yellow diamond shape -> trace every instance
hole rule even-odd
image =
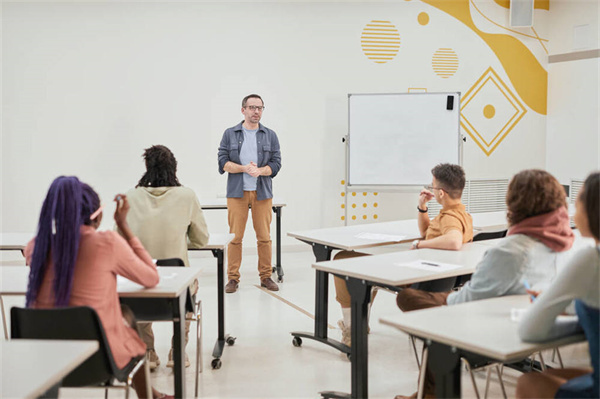
[[[490,66],[467,92],[462,100],[461,111],[461,125],[488,157],[522,118],[528,112],[516,95],[511,91],[494,70]]]

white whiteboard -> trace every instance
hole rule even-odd
[[[408,93],[404,94],[349,94],[349,123],[347,168],[348,172],[348,185],[423,185],[431,182],[431,168],[440,163],[460,164],[460,93]],[[453,96],[453,110],[447,110],[447,98]]]

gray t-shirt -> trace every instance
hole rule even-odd
[[[239,155],[242,166],[251,162],[258,163],[258,158],[256,134],[259,129],[249,130],[242,126],[244,141]],[[243,191],[256,191],[257,185],[257,178],[253,177],[246,173],[243,173]]]

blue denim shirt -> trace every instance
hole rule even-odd
[[[260,124],[256,135],[257,143],[258,167],[270,166],[272,173],[270,176],[259,176],[257,182],[257,200],[262,200],[272,198],[272,178],[276,176],[281,167],[281,155],[279,142],[276,133],[272,130]],[[237,164],[241,164],[239,156],[244,140],[242,129],[242,121],[239,124],[226,130],[223,135],[218,151],[218,166],[220,175],[224,173],[224,165],[229,161],[233,162]],[[227,183],[227,198],[243,198],[243,173],[229,173]]]

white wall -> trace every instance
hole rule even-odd
[[[490,66],[511,91],[516,92],[496,55],[475,32],[440,9],[416,0],[392,2],[302,2],[240,3],[220,2],[2,3],[3,66],[2,107],[2,178],[1,231],[33,232],[42,200],[52,179],[61,174],[74,174],[95,187],[105,201],[134,185],[144,169],[140,154],[150,144],[166,144],[178,157],[180,181],[208,199],[225,193],[225,177],[217,174],[216,152],[223,130],[241,121],[240,106],[241,97],[255,91],[265,98],[264,124],[278,132],[282,146],[283,168],[274,182],[275,194],[289,202],[283,216],[283,231],[341,225],[345,149],[340,139],[347,133],[347,93],[405,92],[415,87],[436,91],[468,91]],[[504,178],[523,168],[546,166],[546,116],[530,110],[494,152],[488,156],[469,138],[464,147],[464,165],[469,178]],[[376,64],[363,54],[360,39],[363,28],[373,19],[389,19],[397,28],[403,41],[397,57],[385,64]],[[395,218],[414,217],[416,193],[368,195],[368,222]],[[432,54],[441,47],[452,47],[461,63],[454,77],[442,79],[432,71]],[[488,0],[481,9],[489,18],[503,25],[509,11]],[[516,36],[546,68],[544,50],[535,38]],[[225,212],[206,212],[209,225],[213,232],[227,231]],[[472,9],[473,18],[482,31],[509,35]],[[416,21],[420,13],[429,15],[429,23],[423,26]],[[542,22],[548,11],[536,10]],[[538,33],[546,34],[546,26],[539,26]],[[107,217],[103,227],[112,227]],[[297,243],[286,238],[287,245]]]
[[[568,184],[572,178],[584,179],[590,171],[600,169],[600,112],[599,93],[600,58],[593,58],[553,63],[548,64],[549,79],[548,93],[547,142],[546,151],[547,157],[546,168],[564,184]],[[600,8],[597,1],[568,1],[551,2],[550,24],[554,27],[550,34],[549,55],[564,54],[600,48],[598,24]],[[576,36],[573,32],[583,26],[587,27]]]

